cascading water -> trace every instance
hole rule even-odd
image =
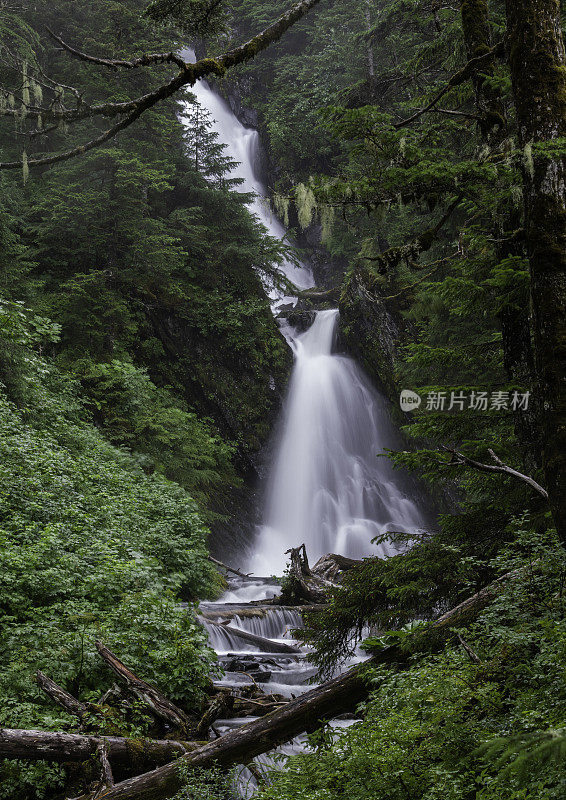
[[[389,418],[385,400],[376,393],[352,359],[331,353],[338,310],[318,311],[314,322],[307,332],[291,340],[295,353],[295,363],[285,407],[279,448],[267,491],[266,523],[261,530],[251,568],[260,574],[281,574],[285,564],[285,550],[305,542],[310,557],[316,559],[330,551],[358,559],[371,551],[371,539],[390,530],[402,530],[409,533],[422,526],[422,517],[415,504],[402,489],[402,480],[385,457],[379,458],[387,448],[395,448],[397,436]],[[376,552],[386,553],[386,544]]]
[[[318,311],[310,329],[299,335],[283,322],[280,327],[295,354],[295,363],[283,412],[277,450],[266,493],[265,523],[259,531],[249,569],[259,575],[283,574],[286,549],[305,543],[311,560],[331,551],[356,558],[374,552],[387,553],[384,544],[379,551],[370,543],[373,538],[390,530],[414,531],[423,525],[421,513],[403,489],[403,479],[386,458],[377,457],[398,444],[396,432],[389,418],[385,401],[371,386],[353,360],[332,352],[338,316],[338,310]],[[302,618],[296,610],[258,603],[279,593],[280,586],[267,578],[231,578],[229,589],[218,603],[201,603],[201,617],[226,672],[220,685],[239,692],[243,685],[261,684],[264,690],[289,698],[304,692],[317,673],[307,660],[305,650],[290,646],[292,629],[302,627]],[[229,175],[240,179],[242,191],[255,195],[249,207],[272,236],[285,240],[286,231],[265,204],[266,190],[257,175],[259,141],[257,132],[243,126],[220,97],[204,82],[198,82],[193,90],[197,100],[210,114],[213,128],[226,148],[226,155],[236,163]],[[281,270],[296,287],[307,288],[315,284],[310,268],[285,260]],[[240,795],[246,797],[252,792],[256,780],[249,774],[239,781]],[[217,721],[215,731],[219,735],[242,723],[243,719]],[[288,755],[304,747],[304,736],[279,749]],[[284,298],[268,287],[275,311]],[[258,757],[256,765],[273,764],[266,755]],[[182,56],[191,61],[195,55],[187,49]],[[351,724],[353,720],[342,720],[335,725]]]
[[[403,490],[403,478],[381,454],[397,445],[397,435],[388,415],[386,402],[370,385],[353,360],[331,353],[339,311],[319,311],[312,326],[306,333],[297,336],[290,327],[281,327],[295,354],[295,363],[284,411],[276,458],[268,483],[264,524],[255,543],[249,567],[256,575],[282,574],[285,564],[285,551],[304,542],[312,560],[330,551],[357,558],[374,552],[385,554],[388,547],[373,548],[370,540],[390,530],[412,531],[422,526],[423,518],[416,506]],[[259,140],[257,131],[246,128],[239,122],[225,101],[201,80],[192,88],[198,103],[210,113],[212,125],[230,158],[236,163],[230,175],[241,179],[241,189],[254,195],[250,208],[274,238],[285,239],[286,231],[264,202],[267,192],[257,174]],[[311,287],[314,282],[311,269],[287,261],[281,266],[285,275],[299,288]],[[193,61],[194,52],[186,50],[183,57]]]
[[[225,153],[235,164],[229,173],[229,177],[241,179],[240,187],[242,192],[254,195],[249,208],[265,227],[270,235],[282,241],[286,240],[287,233],[284,227],[270,211],[267,190],[257,175],[260,149],[259,135],[256,130],[244,127],[233,113],[225,100],[212,90],[206,81],[198,81],[191,90],[200,106],[209,111],[212,130],[218,134],[219,142],[225,145]],[[285,259],[281,267],[282,272],[298,288],[310,288],[315,284],[310,268]],[[187,49],[182,52],[182,57],[191,63],[195,60],[194,50]]]

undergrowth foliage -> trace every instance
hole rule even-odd
[[[153,0],[92,0],[87,10],[68,0],[40,1],[21,10],[0,6],[0,81],[21,82],[22,98],[0,93],[0,104],[18,110],[17,119],[0,122],[7,158],[23,163],[23,175],[2,176],[0,212],[0,440],[2,480],[0,491],[0,725],[65,730],[76,724],[39,694],[32,677],[39,667],[82,699],[96,701],[109,680],[92,646],[97,637],[189,711],[197,711],[216,662],[190,604],[220,589],[206,557],[206,525],[231,507],[226,497],[255,471],[289,366],[289,355],[275,325],[259,278],[272,280],[284,252],[249,215],[220,142],[190,92],[156,107],[109,145],[44,173],[29,173],[21,136],[27,107],[42,89],[31,76],[48,67],[59,82],[54,101],[61,103],[71,83],[91,102],[138,96],[163,77],[163,65],[131,73],[118,85],[112,73],[50,53],[42,38],[46,22],[86,50],[115,58],[180,49],[191,35],[212,52],[251,37],[288,7],[288,0]],[[311,245],[341,307],[341,340],[391,395],[409,387],[420,394],[533,391],[535,370],[531,341],[528,249],[525,245],[523,179],[534,179],[540,159],[564,157],[564,141],[520,146],[509,71],[499,43],[506,41],[504,3],[469,0],[453,5],[421,0],[337,0],[321,3],[278,43],[218,84],[256,112],[266,143],[276,213]],[[303,637],[324,677],[362,646],[371,654],[393,642],[412,654],[408,663],[366,669],[370,693],[351,728],[324,727],[309,736],[309,748],[259,788],[258,800],[560,800],[566,796],[566,624],[565,607],[566,556],[556,540],[547,505],[523,483],[450,463],[441,445],[451,445],[480,461],[489,461],[489,447],[506,463],[542,483],[539,405],[523,409],[426,409],[396,418],[407,437],[407,450],[391,455],[396,465],[416,472],[432,489],[440,510],[437,524],[414,536],[393,535],[399,552],[386,560],[368,558],[347,573],[324,609],[309,615]],[[516,576],[475,623],[425,650],[419,637],[433,618],[511,570]],[[64,770],[12,763],[0,766],[0,798],[46,799],[63,790]],[[179,800],[222,800],[230,795],[233,775],[185,770]],[[140,703],[99,724],[101,733],[147,734],[152,723]],[[55,127],[46,140],[55,153],[81,141],[78,131]],[[488,58],[462,82],[455,78],[478,48]],[[8,63],[18,53],[16,74]]]
[[[1,368],[6,380],[0,402],[0,448],[1,452],[0,529],[0,662],[0,726],[72,731],[77,721],[56,708],[35,686],[34,675],[39,668],[78,697],[96,702],[112,680],[93,645],[100,638],[136,671],[184,707],[198,711],[217,660],[190,607],[184,609],[178,601],[213,595],[220,590],[217,575],[207,560],[206,530],[194,502],[181,487],[158,474],[147,476],[129,453],[110,445],[91,423],[79,386],[37,352],[38,344],[59,335],[59,328],[15,302],[0,305]],[[6,762],[0,768],[0,798],[36,798],[55,788],[64,776],[60,769]],[[109,728],[100,732],[144,735],[153,722],[141,708],[109,721]]]
[[[554,536],[533,531],[528,517],[515,520],[516,539],[490,564],[496,574],[518,569],[521,577],[510,584],[471,627],[459,630],[441,653],[415,655],[409,668],[397,671],[389,666],[368,669],[368,681],[374,688],[368,700],[358,710],[362,719],[345,730],[329,727],[311,739],[311,750],[288,761],[284,772],[271,774],[272,784],[260,792],[262,800],[331,800],[342,797],[381,800],[431,800],[443,797],[452,800],[559,800],[566,790],[566,777],[563,766],[566,710],[566,674],[563,667],[566,650],[566,602],[564,597],[566,555]],[[473,662],[455,637],[459,634],[476,655],[480,663]],[[367,647],[376,647],[377,641],[371,640]],[[406,634],[408,642],[414,634],[410,630]]]

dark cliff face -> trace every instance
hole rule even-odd
[[[406,332],[406,323],[400,316],[387,307],[378,291],[370,286],[370,282],[358,271],[354,271],[345,280],[339,305],[340,311],[340,334],[342,346],[361,364],[373,383],[396,405],[398,389],[394,373],[394,361],[396,349]]]
[[[179,313],[172,315],[164,313],[154,317],[153,326],[167,356],[160,368],[161,379],[172,382],[184,396],[188,405],[196,410],[200,417],[211,419],[222,437],[235,443],[234,465],[241,480],[240,485],[225,485],[221,493],[212,498],[212,511],[219,516],[211,525],[210,547],[213,555],[229,561],[247,551],[253,541],[253,531],[259,521],[260,507],[257,491],[260,478],[267,468],[269,446],[274,425],[280,410],[292,364],[291,352],[279,331],[266,302],[264,310],[249,320],[249,326],[239,341],[221,339],[213,328],[207,337],[191,325],[190,319]]]

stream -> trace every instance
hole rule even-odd
[[[279,594],[280,585],[272,579],[248,579],[234,578],[229,580],[229,589],[218,602],[200,602],[201,618],[224,671],[222,680],[214,684],[220,688],[228,688],[236,694],[246,685],[258,684],[266,694],[275,694],[291,699],[316,685],[316,668],[309,663],[306,648],[298,648],[298,653],[269,652],[241,639],[233,633],[225,630],[223,624],[228,620],[231,628],[243,630],[270,640],[277,644],[295,645],[290,632],[303,626],[301,614],[295,608],[261,604],[261,600],[267,600]],[[238,795],[245,798],[251,797],[256,789],[258,777],[268,768],[281,767],[284,756],[296,754],[305,748],[306,736],[300,736],[274,750],[272,754],[258,756],[254,761],[254,772],[242,767],[237,776]],[[235,727],[251,721],[254,717],[219,720],[214,724],[214,735],[222,735]],[[333,727],[341,727],[355,723],[355,716],[341,718],[332,722]]]
[[[266,483],[263,520],[249,553],[242,554],[243,568],[253,575],[282,575],[286,564],[285,551],[304,542],[311,562],[332,551],[355,559],[374,554],[384,557],[394,552],[391,546],[371,541],[389,531],[414,532],[426,526],[425,515],[411,497],[410,481],[384,457],[386,449],[396,449],[401,440],[390,418],[386,399],[375,390],[352,359],[334,351],[339,314],[337,309],[318,311],[310,328],[300,334],[281,318],[279,326],[294,354],[294,366],[275,441],[273,463]],[[266,692],[292,698],[316,684],[316,670],[309,662],[305,647],[294,653],[276,652],[276,645],[294,645],[290,632],[303,625],[300,613],[291,608],[260,603],[279,595],[280,585],[276,578],[229,578],[229,588],[219,602],[201,602],[200,615],[226,674],[220,684],[235,691],[254,681]],[[259,139],[257,131],[243,127],[228,105],[205,81],[199,81],[192,90],[198,103],[210,113],[219,142],[226,145],[225,153],[236,163],[229,176],[241,179],[241,191],[255,195],[249,207],[271,236],[287,240],[287,232],[265,203],[268,193],[259,176]],[[315,279],[308,265],[285,261],[280,269],[297,288],[313,287]],[[238,783],[241,797],[252,795],[260,769],[274,760],[269,756],[259,756],[253,771],[242,770]],[[276,318],[281,307],[297,301],[266,286]],[[238,629],[272,641],[275,652],[269,652],[236,634]],[[219,735],[251,719],[217,720],[212,734]],[[304,736],[278,749],[279,754],[297,753],[304,745]],[[352,725],[353,718],[334,721],[335,726]],[[182,56],[194,61],[194,54],[187,50]]]

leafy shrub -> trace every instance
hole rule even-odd
[[[39,668],[81,699],[97,700],[113,679],[94,649],[95,639],[101,639],[133,668],[187,709],[198,709],[216,662],[205,633],[194,617],[192,609],[181,607],[180,598],[192,601],[215,592],[215,573],[207,559],[204,528],[196,504],[184,490],[158,474],[146,475],[129,454],[110,445],[88,421],[77,387],[29,347],[39,321],[20,307],[11,305],[0,319],[4,353],[13,345],[12,356],[19,367],[12,389],[27,402],[21,410],[2,393],[0,404],[0,726],[65,730],[77,723],[47,700],[35,685],[34,674]],[[0,797],[23,797],[39,797],[57,786],[59,771],[53,768],[7,764],[0,769]],[[141,735],[147,731],[149,719],[140,713],[124,723],[125,731]]]

